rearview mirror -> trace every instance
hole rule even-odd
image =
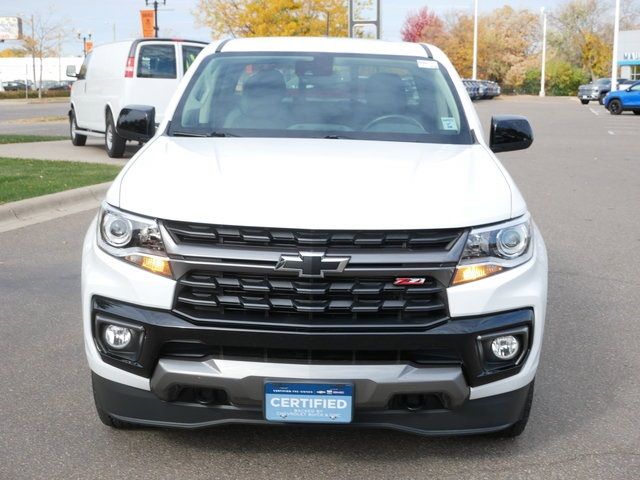
[[[155,135],[155,107],[143,105],[130,105],[123,108],[119,115],[116,128],[118,135],[128,140],[143,142],[150,140]]]
[[[491,123],[490,142],[490,148],[494,153],[526,149],[533,143],[533,134],[532,129],[528,121],[525,117],[512,115],[502,115],[492,117]]]
[[[75,65],[68,65],[66,68],[66,76],[71,77],[77,77],[77,74]]]

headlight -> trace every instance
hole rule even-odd
[[[524,217],[498,225],[474,229],[470,232],[460,261],[455,274],[452,284],[457,285],[481,279],[520,265],[529,260],[532,256],[531,234],[532,230],[530,218],[528,214]]]
[[[99,222],[98,244],[102,250],[111,255],[155,273],[171,277],[172,275],[169,259],[167,258],[159,227],[155,220],[123,212],[115,208],[105,204],[100,211]]]

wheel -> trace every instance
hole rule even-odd
[[[634,108],[633,113],[636,115],[640,115],[640,109],[635,109]]]
[[[87,136],[83,135],[77,133],[77,124],[74,110],[71,110],[69,115],[70,129],[70,135],[71,141],[74,146],[83,146],[86,144]]]
[[[532,405],[534,390],[534,381],[532,381],[529,387],[523,411],[521,416],[519,420],[515,423],[506,429],[499,432],[497,432],[497,436],[504,438],[514,438],[522,434],[524,431],[528,422]]]
[[[105,147],[110,158],[121,158],[125,152],[126,140],[117,134],[112,114],[109,110],[106,115]]]
[[[100,400],[96,391],[95,381],[92,376],[92,388],[94,400],[95,405],[98,416],[102,423],[107,426],[116,429],[130,429],[137,428],[137,425],[119,420],[112,417],[103,409],[101,405]]]
[[[621,102],[617,99],[616,99],[609,101],[609,107],[608,105],[609,110],[612,115],[620,115],[623,111]]]
[[[589,100],[587,100],[581,99],[580,101],[582,105],[587,105],[589,102]]]
[[[601,105],[604,105],[604,99],[606,95],[607,94],[601,94],[598,99],[598,103]]]

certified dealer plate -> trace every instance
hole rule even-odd
[[[265,383],[265,418],[269,421],[286,422],[331,423],[348,423],[352,422],[353,400],[353,386],[349,384],[320,384],[298,383],[274,383]]]

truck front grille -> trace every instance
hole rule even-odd
[[[351,278],[344,276],[320,279],[307,279],[273,274],[265,275],[248,275],[225,272],[203,271],[189,271],[179,280],[174,311],[197,323],[210,324],[228,324],[250,328],[313,330],[352,330],[423,329],[435,325],[447,319],[444,286],[432,278],[426,278],[424,285],[404,286],[394,286],[394,277],[368,278]]]
[[[463,229],[417,230],[368,231],[331,231],[257,228],[212,225],[169,221],[164,221],[165,227],[176,243],[187,244],[222,246],[295,247],[306,248],[315,247],[356,249],[367,248],[394,248],[414,250],[437,249],[447,249],[462,235]]]

